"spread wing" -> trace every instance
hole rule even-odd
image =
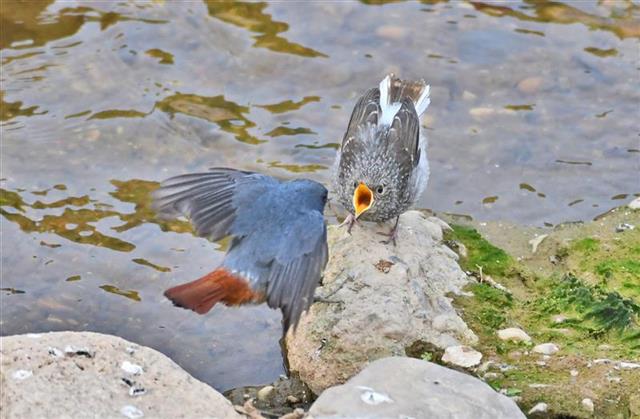
[[[206,237],[213,241],[218,240],[230,234],[230,230],[236,217],[236,210],[244,205],[250,206],[251,202],[242,202],[242,197],[260,196],[264,191],[277,185],[278,181],[270,177],[255,173],[223,168],[213,168],[209,172],[188,174],[173,177],[162,182],[159,189],[153,193],[153,207],[160,217],[173,218],[180,216],[186,216],[190,220],[199,236]],[[237,193],[241,187],[243,194]]]
[[[325,223],[321,213],[315,211],[306,214],[291,222],[284,231],[284,235],[289,238],[284,246],[280,247],[269,270],[267,290],[267,302],[269,306],[274,308],[278,307],[282,309],[284,330],[285,334],[291,326],[296,327],[303,311],[307,310],[313,302],[314,292],[320,280],[321,274],[328,260],[327,236]]]

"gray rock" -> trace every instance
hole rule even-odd
[[[308,412],[313,419],[340,418],[446,418],[503,418],[516,419],[525,417],[514,402],[507,397],[496,392],[483,382],[471,376],[428,362],[412,358],[398,357],[391,357],[375,361],[345,384],[328,389],[320,395]]]
[[[273,397],[273,396],[275,392],[275,387],[271,385],[269,385],[260,389],[257,393],[257,398],[262,401],[265,401]]]
[[[462,345],[447,347],[441,361],[449,364],[466,368],[474,367],[480,364],[482,357],[481,353],[470,347]]]
[[[531,340],[530,336],[525,332],[521,329],[517,328],[505,328],[507,329],[502,329],[497,332],[498,336],[501,340],[508,340],[518,342],[530,342]]]
[[[211,387],[195,379],[164,355],[152,349],[134,344],[118,337],[88,332],[56,332],[54,333],[21,335],[2,337],[2,391],[0,407],[0,417],[7,418],[65,417],[124,417],[133,419],[147,417],[188,418],[192,417],[213,418],[241,418],[226,399]],[[65,348],[64,354],[57,348]]]
[[[543,402],[539,402],[531,408],[528,412],[529,416],[537,413],[545,413],[548,409],[548,404]]]
[[[581,402],[582,407],[588,412],[591,413],[593,413],[595,408],[593,401],[589,398],[584,398]]]
[[[533,352],[542,354],[547,355],[552,355],[558,352],[559,348],[556,344],[552,343],[542,343],[544,344],[540,344],[536,345],[533,349]]]
[[[425,342],[441,349],[462,344],[475,344],[477,338],[455,311],[447,294],[458,293],[468,279],[457,263],[457,255],[442,243],[442,230],[447,225],[432,217],[427,220],[419,211],[409,211],[400,218],[397,246],[380,244],[380,231],[387,232],[390,227],[363,222],[353,227],[351,236],[346,232],[346,228],[328,227],[330,258],[324,274],[323,286],[316,291],[316,296],[327,296],[336,303],[317,302],[302,319],[295,333],[289,333],[286,340],[288,363],[292,372],[298,372],[301,379],[318,395],[326,388],[344,382],[359,371],[370,361],[387,356],[404,355],[407,348],[416,343]]]
[[[628,207],[631,209],[640,209],[640,197],[637,197],[628,204]]]

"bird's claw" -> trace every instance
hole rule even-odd
[[[347,228],[347,233],[351,235],[351,230],[354,224],[356,224],[358,221],[355,216],[352,215],[354,214],[349,214],[345,219],[339,226],[339,228],[345,226],[346,224]]]

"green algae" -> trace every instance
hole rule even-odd
[[[478,270],[480,266],[485,274],[493,275],[504,276],[513,264],[512,258],[504,251],[493,245],[486,240],[473,228],[460,225],[452,225],[452,231],[445,233],[445,239],[462,242],[467,249],[468,255],[466,258],[461,258],[461,266],[468,271],[474,271]]]

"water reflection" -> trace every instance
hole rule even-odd
[[[585,220],[636,195],[639,151],[637,143],[637,31],[632,24],[639,7],[628,2],[405,2],[377,1],[288,3],[192,2],[186,7],[179,2],[3,2],[1,44],[3,73],[0,115],[2,131],[2,189],[0,193],[2,233],[12,245],[3,247],[3,297],[12,301],[2,305],[3,333],[80,329],[114,333],[161,350],[197,376],[219,388],[270,382],[283,372],[278,343],[281,315],[263,306],[233,310],[220,306],[204,317],[173,307],[162,295],[163,289],[201,276],[219,264],[230,241],[211,242],[194,236],[188,223],[156,220],[148,197],[163,177],[218,166],[232,166],[285,178],[308,177],[329,185],[331,166],[357,97],[389,71],[411,78],[424,77],[432,86],[433,103],[422,122],[429,133],[432,175],[428,189],[418,206],[485,219],[500,219],[549,226],[568,220]]]
[[[259,34],[254,36],[255,42],[254,46],[262,48],[266,48],[273,51],[309,57],[326,57],[326,54],[290,41],[278,35],[280,33],[285,32],[290,28],[287,23],[272,20],[271,16],[263,11],[267,6],[267,2],[242,2],[211,0],[207,0],[206,3],[210,16]]]
[[[610,17],[605,17],[587,13],[573,6],[559,2],[549,1],[525,0],[524,2],[529,7],[521,8],[531,10],[534,15],[518,10],[514,7],[472,1],[470,2],[476,10],[497,17],[509,16],[524,21],[564,24],[583,24],[592,29],[598,29],[612,32],[622,39],[633,37],[640,37],[640,26],[635,15],[640,11],[640,7],[632,2],[615,2]]]

